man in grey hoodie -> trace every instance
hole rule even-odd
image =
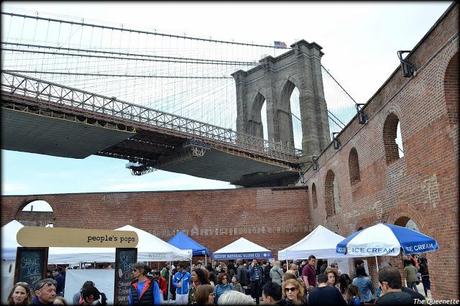
[[[270,271],[270,275],[272,282],[274,282],[281,286],[282,284],[283,277],[284,273],[282,269],[281,270],[281,265],[280,261],[275,261],[273,266]]]

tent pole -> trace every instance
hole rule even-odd
[[[205,268],[207,265],[207,256],[205,252]]]
[[[376,255],[375,257],[376,265],[377,275],[379,273],[378,260]]]
[[[168,304],[169,304],[171,298],[171,294],[170,290],[171,286],[171,272],[169,269],[168,272],[168,290],[167,294]],[[172,264],[170,260],[169,263],[170,266],[172,271],[172,265]]]

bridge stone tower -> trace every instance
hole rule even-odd
[[[318,155],[330,142],[327,108],[324,96],[322,79],[321,66],[322,47],[315,43],[308,43],[305,39],[291,45],[291,50],[277,57],[268,56],[260,60],[260,65],[247,71],[239,70],[232,74],[236,83],[237,111],[237,131],[263,138],[263,129],[261,119],[261,111],[264,101],[266,102],[268,139],[272,141],[280,141],[288,145],[294,145],[290,104],[290,97],[295,86],[299,91],[299,97],[302,132],[302,147],[305,161],[310,160],[313,155]]]

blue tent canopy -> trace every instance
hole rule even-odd
[[[169,243],[180,249],[192,249],[193,251],[193,256],[202,256],[206,255],[209,256],[209,250],[191,238],[182,231],[179,231],[175,236],[171,238],[168,242]]]

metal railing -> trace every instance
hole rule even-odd
[[[1,78],[1,88],[2,92],[35,99],[38,105],[45,103],[52,103],[56,105],[105,115],[131,122],[145,124],[156,128],[169,130],[187,137],[197,137],[211,144],[219,144],[228,147],[242,150],[275,159],[297,163],[302,151],[278,142],[267,141],[261,138],[227,129],[195,120],[186,118],[138,105],[118,100],[114,97],[104,96],[19,74],[2,71]]]

